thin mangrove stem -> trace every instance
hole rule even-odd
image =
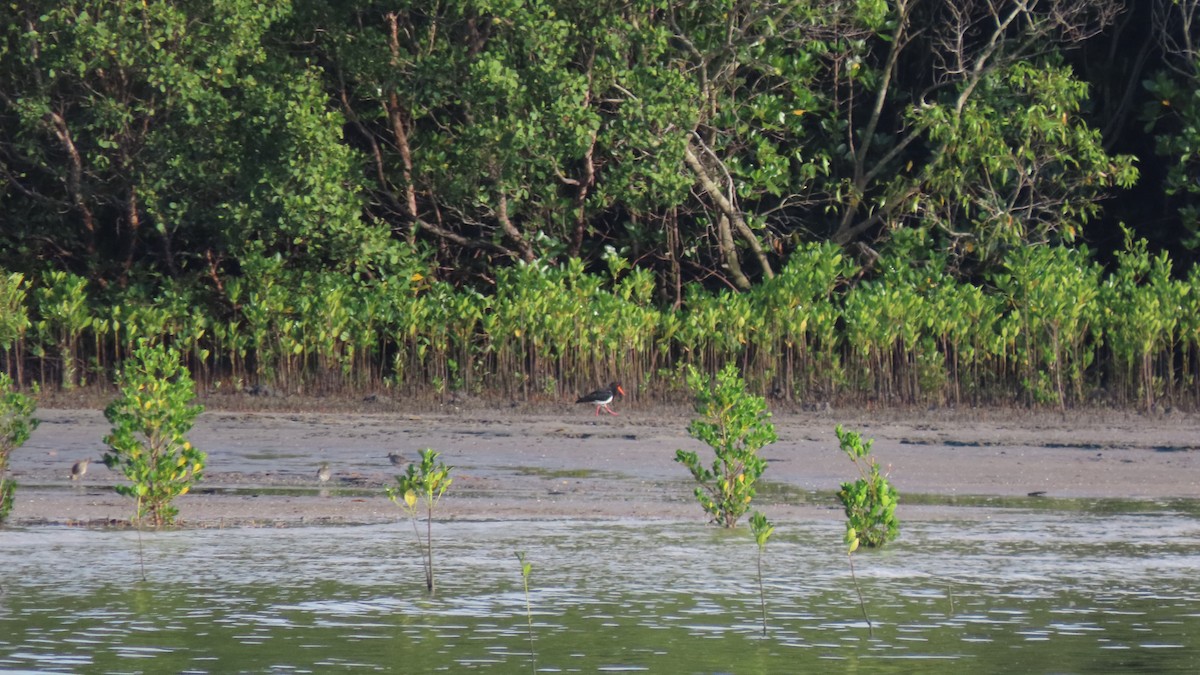
[[[765,592],[762,571],[762,565],[763,551],[761,546],[758,552],[757,564],[758,578],[758,582],[760,593],[760,601],[762,620],[762,633],[764,637],[767,635],[767,616],[765,600]]]
[[[848,552],[848,558],[852,579],[860,604],[863,615],[868,627],[869,636],[873,636],[873,625],[867,613],[862,593],[857,580],[853,563],[853,554]]]
[[[426,557],[426,571],[427,589],[430,594],[434,593],[435,587],[433,571],[432,534],[432,502],[430,502],[428,507],[427,518]]]
[[[137,533],[138,545],[138,556],[142,582],[146,582],[147,578],[144,561],[144,552],[142,538],[142,522],[141,509],[142,507],[140,495],[137,501],[137,517],[135,520],[135,525]]]
[[[423,552],[422,561],[426,579],[427,586],[427,590],[432,593],[433,586],[431,570],[429,565],[427,553]],[[414,529],[414,535],[418,543],[418,547],[423,547],[424,543],[421,539],[419,533],[419,529],[414,512],[410,520]]]

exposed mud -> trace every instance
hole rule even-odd
[[[684,431],[694,414],[686,408],[619,406],[620,416],[593,416],[591,407],[559,404],[490,407],[477,402],[412,413],[387,400],[372,407],[329,406],[323,411],[210,411],[200,415],[190,438],[209,458],[203,482],[177,501],[184,524],[195,527],[389,522],[402,514],[382,493],[399,470],[389,462],[388,452],[399,452],[411,462],[420,448],[433,447],[454,467],[454,483],[438,509],[440,519],[500,520],[579,518],[703,518],[684,469],[673,460],[676,448],[706,450]],[[963,517],[963,509],[949,505],[959,498],[990,496],[1007,506],[1015,499],[1187,500],[1200,498],[1200,416],[1181,413],[1151,416],[1129,411],[1091,410],[1066,414],[995,409],[869,412],[837,409],[819,412],[778,412],[773,418],[780,440],[762,451],[769,464],[757,504],[776,519],[842,517],[831,495],[841,481],[854,478],[854,468],[838,449],[833,430],[837,422],[875,439],[875,455],[891,469],[891,479],[902,496],[901,519]],[[12,473],[19,483],[12,524],[125,524],[134,503],[110,490],[121,478],[95,460],[81,481],[71,482],[70,467],[77,459],[101,457],[108,426],[99,409],[39,408],[41,427],[11,458]],[[323,461],[333,468],[332,480],[320,485],[315,474]],[[971,512],[986,519],[987,508]]]

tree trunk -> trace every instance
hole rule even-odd
[[[501,188],[496,213],[503,230],[516,244],[521,257],[526,263],[535,261],[535,255],[532,247],[516,226],[511,221],[508,215],[508,201],[506,192]]]
[[[407,237],[410,246],[414,244],[419,221],[417,208],[415,187],[413,183],[413,165],[405,118],[395,90],[389,92],[386,108],[398,151],[401,157],[404,198],[403,202],[411,223]],[[390,11],[386,16],[388,27],[388,42],[393,67],[401,64],[401,51],[399,37],[398,14]]]

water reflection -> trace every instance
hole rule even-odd
[[[530,594],[537,668],[544,672],[687,672],[788,673],[833,666],[877,673],[982,670],[1194,672],[1200,648],[1200,596],[1191,577],[1200,565],[1200,524],[1191,516],[1171,513],[1092,516],[1002,511],[991,521],[909,523],[892,549],[855,558],[874,629],[870,634],[853,592],[838,523],[781,523],[765,559],[768,626],[764,637],[754,570],[756,549],[748,531],[726,532],[691,523],[584,522],[439,522],[434,530],[439,593],[429,598],[408,525],[331,528],[200,530],[147,534],[50,528],[7,531],[0,538],[0,670],[189,672],[326,670],[481,671],[502,672],[533,669],[517,549],[533,564]],[[140,582],[143,558],[149,580]]]

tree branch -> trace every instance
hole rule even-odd
[[[747,243],[758,260],[765,276],[770,279],[775,275],[757,237],[745,222],[740,212],[726,196],[718,183],[711,176],[693,149],[690,140],[684,149],[685,162],[696,176],[701,185],[721,214],[723,219],[718,219],[719,231],[722,226],[728,231],[731,222]],[[739,287],[747,290],[751,287],[748,280],[741,272],[739,264],[735,267],[737,255],[733,242],[732,232],[719,232],[722,242],[722,251],[727,262],[733,257],[735,264],[730,264],[730,271]]]
[[[96,224],[95,217],[83,193],[82,185],[83,161],[64,118],[57,112],[49,112],[47,116],[54,134],[58,139],[69,159],[67,187],[75,206],[82,215],[84,228],[87,232],[87,252],[91,255],[96,254]]]

